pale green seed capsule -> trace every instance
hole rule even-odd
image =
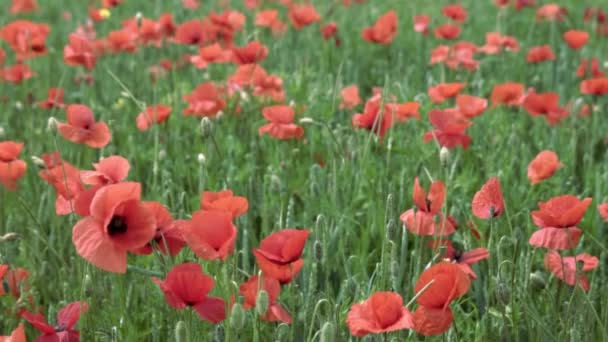
[[[269,304],[269,299],[268,294],[265,290],[261,290],[258,294],[256,300],[256,309],[259,315],[261,316],[263,315],[267,312]]]
[[[535,290],[540,290],[545,288],[546,286],[546,282],[545,278],[541,272],[540,271],[536,271],[530,274],[530,286]]]
[[[178,321],[175,327],[175,330],[176,342],[188,342],[190,341],[189,336],[189,330],[185,322],[183,321]]]
[[[202,138],[205,139],[211,135],[212,133],[213,128],[213,124],[211,120],[207,117],[203,117],[200,122],[200,130]]]
[[[230,320],[230,324],[232,328],[233,329],[237,332],[238,332],[244,327],[245,321],[245,313],[243,308],[241,304],[240,303],[236,303],[233,307],[231,313]]]

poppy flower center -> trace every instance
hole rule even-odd
[[[125,233],[127,230],[127,225],[123,218],[119,216],[113,216],[108,226],[107,225],[107,230],[109,235],[112,236]]]
[[[65,324],[60,324],[54,327],[55,332],[61,332],[65,331],[67,327],[66,326]]]

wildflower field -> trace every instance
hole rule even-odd
[[[395,0],[165,0],[0,0],[0,342],[103,341],[608,341],[608,83],[608,7],[604,1],[484,0],[451,1]]]

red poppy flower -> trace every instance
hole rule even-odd
[[[272,322],[283,322],[287,324],[291,323],[292,319],[288,312],[279,304],[277,302],[281,289],[280,284],[276,279],[254,275],[247,281],[240,285],[239,292],[244,298],[243,308],[247,310],[255,307],[258,294],[262,289],[267,293],[269,298],[267,311],[261,317],[262,320]]]
[[[587,58],[582,58],[581,63],[577,69],[576,75],[580,78],[598,78],[602,77],[606,74],[601,70],[598,59],[594,57],[590,60],[585,59]]]
[[[299,139],[305,134],[303,128],[293,123],[295,114],[292,107],[284,105],[275,105],[262,108],[262,113],[264,117],[269,123],[259,128],[258,131],[259,135],[267,134],[278,139],[290,139],[294,138]]]
[[[471,266],[472,265],[482,260],[489,258],[490,254],[488,250],[484,248],[477,248],[465,252],[454,248],[452,241],[444,239],[429,241],[429,246],[434,249],[444,246],[446,247],[445,254],[442,256],[460,267],[462,271],[474,280],[478,279]]]
[[[45,24],[39,24],[25,20],[17,20],[3,26],[0,30],[0,38],[5,41],[16,54],[18,60],[36,57],[47,54],[46,41],[47,37],[50,32],[49,26]]]
[[[43,154],[42,158],[45,162],[45,168],[39,172],[39,176],[53,187],[57,193],[55,205],[56,215],[66,215],[72,212],[75,205],[73,201],[78,196],[85,190],[80,179],[80,171],[72,165],[60,159],[58,152],[52,154]]]
[[[171,107],[160,104],[146,107],[146,110],[138,115],[136,119],[137,128],[141,131],[145,131],[149,129],[151,125],[156,124],[160,124],[168,120],[168,118],[172,111]]]
[[[457,106],[461,114],[462,114],[467,118],[472,118],[482,114],[487,108],[488,103],[487,99],[466,94],[461,94],[457,96],[456,101]]]
[[[245,64],[251,64],[258,63],[264,60],[268,53],[268,48],[264,45],[258,41],[252,41],[245,46],[240,48],[238,47],[233,47],[232,50],[233,62],[240,65]]]
[[[414,327],[415,331],[426,336],[432,336],[440,334],[449,329],[453,320],[452,312],[449,306],[451,302],[467,293],[470,286],[470,279],[461,269],[458,265],[448,262],[442,262],[432,266],[421,274],[415,286],[415,294],[422,293],[417,299],[418,307],[413,315]],[[424,288],[426,289],[421,293]]]
[[[436,38],[438,38],[448,40],[452,40],[458,38],[459,35],[460,37],[461,31],[461,27],[457,25],[449,24],[443,24],[443,25],[436,27],[434,33]]]
[[[71,33],[69,36],[69,44],[64,47],[64,60],[65,64],[74,66],[79,65],[83,66],[89,70],[91,70],[95,67],[97,60],[93,44],[85,35]]]
[[[84,302],[73,302],[63,307],[57,314],[57,320],[56,325],[49,325],[43,315],[39,313],[36,314],[25,311],[21,316],[43,334],[42,336],[38,337],[37,341],[80,341],[80,336],[79,331],[73,329],[74,325],[78,322],[80,315],[88,311],[88,305]]]
[[[353,84],[342,89],[341,92],[342,101],[339,106],[340,109],[351,109],[359,105],[362,101],[359,94],[358,86]]]
[[[587,94],[591,95],[600,96],[608,94],[608,77],[601,77],[599,78],[594,78],[585,80],[580,83],[580,92],[583,94]]]
[[[182,6],[187,9],[192,10],[199,8],[200,4],[199,0],[182,0]]]
[[[25,161],[18,159],[24,144],[11,141],[5,141],[0,143],[0,183],[7,189],[11,191],[15,190],[17,187],[17,181],[25,175],[27,168]]]
[[[192,307],[202,319],[206,320],[213,323],[219,323],[225,319],[225,310],[224,301],[220,298],[208,296],[215,283],[213,279],[202,272],[202,266],[196,263],[185,263],[173,267],[166,277],[164,281],[154,277],[151,280],[158,285],[164,293],[168,305],[178,310],[182,310],[188,307]]]
[[[207,21],[197,19],[193,19],[182,23],[176,27],[173,41],[179,44],[194,45],[206,45],[215,41],[215,33],[213,30],[212,24]]]
[[[571,49],[579,49],[583,47],[587,43],[589,39],[589,34],[585,31],[573,30],[569,30],[563,34],[563,38]]]
[[[561,195],[553,198],[546,202],[538,202],[539,210],[532,211],[531,215],[535,225],[541,228],[532,234],[528,242],[534,246],[552,249],[561,250],[574,248],[578,244],[582,231],[576,225],[580,222],[593,198],[586,198],[581,201],[576,197],[571,195]]]
[[[567,14],[567,10],[557,4],[551,3],[542,6],[537,10],[536,15],[536,19],[539,21],[543,20],[550,21],[562,21]]]
[[[9,270],[9,266],[4,264],[0,264],[0,282],[1,284],[5,275],[8,271]],[[4,291],[4,286],[0,286],[0,296],[2,296],[6,294],[5,289]]]
[[[538,63],[546,61],[552,61],[556,59],[556,57],[552,49],[549,45],[544,45],[542,46],[538,46],[530,48],[527,55],[526,59],[528,63]]]
[[[321,20],[321,18],[312,4],[299,4],[297,5],[291,5],[288,12],[288,17],[293,26],[298,30],[300,30],[303,28]]]
[[[337,23],[335,22],[331,22],[321,27],[322,39],[327,40],[336,35],[338,28]]]
[[[224,190],[217,192],[212,192],[206,191],[201,194],[201,209],[209,211],[225,211],[230,213],[233,219],[234,219],[246,213],[248,209],[248,202],[247,198],[239,196],[235,196],[231,190]]]
[[[472,123],[468,120],[456,109],[449,109],[442,110],[434,109],[429,114],[430,123],[437,129],[426,132],[424,139],[425,142],[436,140],[440,146],[443,146],[450,149],[460,145],[465,149],[469,146],[471,139],[465,132],[466,129],[471,126]]]
[[[381,109],[381,103],[382,101],[381,94],[377,94],[366,101],[365,107],[363,113],[356,113],[352,118],[352,125],[356,128],[362,128],[370,130],[377,134],[381,138],[383,138],[389,128],[392,127],[394,121],[392,113],[386,111]]]
[[[390,44],[394,39],[398,32],[398,18],[396,13],[394,10],[390,10],[378,19],[374,25],[370,27],[366,28],[362,31],[362,35],[363,39],[369,42],[386,45]]]
[[[389,115],[393,116],[396,120],[402,122],[406,121],[410,118],[420,119],[420,112],[419,114],[420,103],[415,101],[400,103],[388,103],[385,105],[385,109]]]
[[[414,31],[420,33],[425,34],[425,35],[429,33],[429,25],[431,20],[429,16],[425,15],[417,15],[413,17],[414,27]]]
[[[222,97],[218,89],[213,82],[206,82],[201,84],[190,94],[183,97],[184,100],[189,103],[188,107],[184,110],[184,115],[190,115],[202,117],[205,116],[212,117],[225,108],[226,102]]]
[[[455,83],[441,83],[436,86],[428,88],[428,94],[431,99],[434,103],[441,103],[445,101],[449,98],[452,98],[458,95],[466,85],[466,83]]]
[[[23,323],[20,323],[16,329],[8,336],[0,336],[0,342],[27,342],[25,331],[25,329]]]
[[[17,64],[0,69],[0,76],[4,81],[15,84],[18,84],[28,79],[32,78],[35,74],[30,68],[27,64],[22,63],[18,62]]]
[[[96,122],[93,113],[90,108],[84,105],[70,105],[66,107],[67,123],[58,122],[57,127],[60,134],[69,141],[80,144],[84,144],[93,148],[104,148],[110,141],[112,136],[106,123],[102,121]]]
[[[48,91],[48,96],[46,100],[41,101],[38,103],[39,107],[46,109],[61,108],[66,107],[63,101],[64,97],[64,90],[61,88],[50,88]]]
[[[509,51],[515,52],[519,51],[519,43],[516,38],[507,35],[503,35],[499,33],[495,32],[486,33],[486,44],[478,50],[487,54],[496,54],[501,52],[502,47]]]
[[[149,210],[153,214],[156,222],[156,232],[152,240],[142,247],[133,250],[132,252],[136,254],[148,255],[152,253],[155,249],[159,250],[162,254],[176,256],[186,244],[183,235],[182,227],[187,223],[187,221],[179,220],[174,220],[170,212],[161,203],[152,201],[143,203]]]
[[[534,116],[543,115],[549,124],[553,125],[557,123],[562,119],[569,115],[570,113],[568,109],[559,106],[559,96],[556,92],[538,93],[532,88],[525,97],[523,102],[523,106],[530,115]]]
[[[466,10],[459,4],[449,4],[451,5],[447,5],[442,8],[442,14],[446,17],[458,22],[465,22],[467,18],[468,14]]]
[[[210,45],[199,48],[199,54],[190,57],[190,62],[197,68],[202,69],[207,68],[209,64],[218,63],[226,63],[230,62],[233,58],[233,51],[228,49],[224,49],[219,43],[215,43]]]
[[[282,284],[291,282],[293,278],[297,275],[303,266],[304,262],[301,258],[306,240],[310,231],[307,229],[300,230],[287,228],[277,232],[273,233],[261,241],[260,248],[254,248],[253,253],[256,258],[258,265],[265,276],[277,279]]]
[[[241,30],[246,20],[246,18],[244,14],[238,11],[229,9],[221,13],[211,12],[208,17],[212,25],[211,28],[214,32],[220,42],[225,46],[233,46],[233,37],[236,32]]]
[[[418,210],[410,209],[403,213],[400,218],[406,228],[412,233],[418,235],[437,235],[444,236],[454,233],[455,228],[450,221],[445,219],[441,213],[441,208],[445,199],[446,191],[444,184],[438,180],[433,182],[430,187],[428,196],[420,185],[418,177],[416,177],[414,183],[413,200]],[[439,222],[435,223],[435,217],[439,217]]]
[[[117,6],[121,4],[125,0],[102,0],[102,6],[105,8],[112,8]]]
[[[478,192],[474,195],[472,203],[472,210],[474,215],[482,219],[487,219],[493,217],[498,217],[504,212],[504,202],[498,178],[492,177],[486,182]]]
[[[375,292],[370,298],[359,304],[353,304],[347,316],[346,321],[352,336],[362,337],[372,333],[376,334],[413,328],[414,325],[410,311],[403,305],[403,299],[398,293],[392,292]]]
[[[234,250],[237,234],[237,230],[232,221],[232,217],[230,213],[225,211],[215,211],[199,210],[194,213],[191,220],[182,227],[184,238],[191,250],[199,257],[205,260],[213,260],[218,259],[225,260]]]
[[[278,11],[269,9],[270,10],[262,10],[256,14],[256,18],[255,25],[257,26],[270,28],[275,35],[279,35],[285,32],[287,28],[286,24],[278,18]]]
[[[12,0],[10,11],[13,14],[25,13],[37,11],[38,9],[37,1],[35,0]]]
[[[95,195],[90,207],[91,216],[86,217],[77,222],[73,229],[72,239],[78,254],[97,267],[107,271],[118,273],[125,273],[127,268],[127,252],[142,247],[155,237],[157,226],[153,214],[145,204],[140,201],[141,187],[140,183],[124,182],[103,187]]]
[[[19,299],[21,296],[21,289],[28,291],[29,287],[27,283],[27,280],[29,276],[29,272],[25,269],[21,268],[10,269],[8,265],[0,265],[0,284],[3,284],[2,280],[4,279],[8,285],[9,292],[15,299]],[[1,295],[5,294],[4,290],[4,286],[0,286],[2,289]]]
[[[462,41],[455,44],[450,47],[449,46],[441,45],[431,51],[430,65],[441,63],[445,64],[448,68],[453,69],[463,68],[470,71],[474,71],[478,69],[479,65],[479,61],[475,60],[474,56],[478,48],[474,44]]]
[[[557,154],[550,150],[544,150],[539,153],[530,163],[528,167],[528,177],[532,185],[536,184],[544,180],[550,178],[554,174],[557,169],[562,167],[563,165],[559,160]]]
[[[493,107],[501,104],[511,106],[520,106],[524,99],[524,85],[520,83],[506,82],[507,83],[499,84],[495,85],[493,89],[490,97]]]
[[[544,262],[546,268],[553,273],[556,277],[560,279],[570,286],[576,286],[578,283],[584,291],[589,291],[590,287],[589,281],[583,272],[591,271],[599,265],[599,259],[586,253],[580,254],[575,257],[571,256],[567,257],[562,257],[557,251],[548,251],[545,257]],[[577,264],[582,263],[582,267],[577,272]]]
[[[605,222],[608,222],[608,201],[607,203],[603,203],[597,206],[597,209],[600,215]]]
[[[266,71],[260,66],[257,64],[246,64],[238,67],[234,74],[229,77],[228,82],[229,87],[239,89],[245,87],[251,87],[253,96],[259,96],[265,98],[270,98],[277,102],[282,102],[285,98],[285,93],[282,87],[282,79],[275,75],[268,75]]]

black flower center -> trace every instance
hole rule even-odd
[[[110,236],[112,236],[125,233],[127,230],[127,225],[123,218],[119,216],[113,216],[108,226],[107,227],[107,231]]]

